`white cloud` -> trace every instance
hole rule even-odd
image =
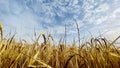
[[[74,5],[78,4],[79,1],[78,0],[74,0],[73,3]]]
[[[86,9],[86,7],[85,7],[85,11],[87,12],[85,14],[84,20],[87,20],[89,23],[97,24],[98,25],[102,23],[107,19],[107,16],[106,15],[108,14],[108,12],[110,10],[110,4],[107,3],[104,3],[99,5],[95,3],[93,5],[87,4],[86,6],[88,6],[87,8],[89,9]],[[95,5],[98,5],[98,7],[95,7]],[[90,6],[90,7],[89,6]],[[89,7],[89,8],[88,7]]]
[[[110,9],[109,4],[105,3],[103,4],[102,4],[97,8],[94,10],[96,13],[100,12],[104,12],[108,11],[109,7]]]
[[[110,17],[113,18],[115,18],[119,16],[120,14],[120,8],[118,8],[115,10],[114,11]]]
[[[110,29],[111,31],[110,33],[116,33],[119,28],[117,28],[114,32],[111,28],[115,27],[119,25],[120,17],[120,4],[119,6],[120,1],[109,1],[109,2],[102,0],[97,1],[95,0],[86,0],[82,1],[78,0],[58,0],[60,1],[54,0],[50,2],[45,2],[45,0],[27,0],[23,1],[7,0],[1,0],[0,3],[0,17],[5,26],[5,29],[3,30],[16,30],[19,36],[25,36],[26,32],[28,34],[32,34],[35,26],[36,30],[37,28],[36,32],[39,32],[46,29],[42,26],[48,27],[47,29],[51,31],[54,34],[64,34],[64,26],[65,22],[68,26],[67,25],[67,30],[68,34],[72,34],[70,35],[77,33],[76,26],[74,19],[77,19],[78,24],[80,29],[82,29],[82,31],[93,30],[93,31],[97,31],[97,27],[100,29],[104,30],[106,29]],[[81,27],[86,27],[85,30]],[[96,32],[92,32],[95,33],[96,35]],[[96,28],[94,28],[95,26]]]
[[[63,26],[56,26],[54,27],[49,27],[49,30],[54,34],[60,34],[58,35],[63,34],[65,33],[65,27]]]
[[[27,40],[30,39],[31,36],[33,35],[34,27],[37,28],[39,28],[39,30],[36,31],[38,32],[42,31],[40,29],[44,29],[40,27],[42,26],[38,26],[37,18],[38,20],[38,18],[30,12],[28,11],[26,11],[24,12],[19,15],[12,15],[10,14],[6,16],[2,17],[1,16],[2,23],[6,24],[4,26],[4,32],[7,33],[5,32],[10,32],[10,31],[14,33],[15,31],[17,33],[16,38],[19,39],[19,38],[23,39],[23,38]]]
[[[108,39],[113,40],[119,36],[120,36],[120,27],[115,27],[117,28],[111,27],[110,29],[109,27],[110,31],[108,31],[105,35],[105,37],[110,38]]]
[[[108,16],[103,16],[101,17],[95,21],[96,23],[94,24],[98,25],[105,22],[107,19],[108,21]]]

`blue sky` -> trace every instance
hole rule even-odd
[[[80,33],[81,33],[81,37],[83,37],[87,39],[90,38],[90,31],[93,35],[94,36],[98,36],[100,31],[101,34],[107,31],[108,32],[103,35],[106,36],[108,38],[112,39],[120,35],[120,0],[0,0],[0,20],[2,23],[4,28],[4,32],[6,35],[10,33],[10,32],[17,33],[16,38],[27,39],[25,40],[30,40],[34,33],[34,27],[38,35],[39,34],[42,32],[46,32],[47,31],[53,35],[56,40],[59,40],[62,35],[63,37],[64,33],[64,26],[66,23],[67,27],[67,39],[70,43],[75,36],[77,41],[77,32],[76,28],[75,19],[76,19],[79,25]]]

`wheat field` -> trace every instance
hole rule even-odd
[[[54,42],[53,39],[53,38],[51,35],[45,36],[45,34],[41,34],[35,39],[34,43],[31,44],[24,40],[20,41],[21,42],[16,42],[15,39],[14,35],[7,39],[3,38],[3,35],[2,24],[0,24],[1,37],[0,42],[0,68],[120,68],[120,48],[115,46],[117,45],[115,43],[120,37],[120,36],[113,41],[109,41],[105,38],[92,38],[90,41],[86,42],[85,42],[78,47],[78,46],[75,41],[70,45],[64,44],[66,43],[60,42],[59,44],[55,44],[51,43]],[[39,43],[39,41],[38,41],[42,36],[44,40],[44,42],[43,43]]]

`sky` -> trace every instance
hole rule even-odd
[[[91,37],[91,33],[94,37],[101,35],[100,34],[104,33],[103,36],[109,38],[113,40],[114,39],[118,36],[120,35],[120,0],[0,0],[0,22],[2,22],[3,26],[4,33],[7,34],[4,36],[8,36],[8,34],[12,33],[16,33],[16,38],[20,39],[31,40],[34,34],[34,30],[38,35],[41,33],[45,33],[47,32],[51,34],[57,42],[62,36],[64,39],[65,29],[65,25],[66,23],[67,38],[67,42],[72,42],[74,37],[77,41],[77,31],[75,21],[76,20],[79,26],[80,32],[80,36],[81,40],[83,38],[87,39]]]

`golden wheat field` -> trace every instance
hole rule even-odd
[[[78,47],[74,41],[73,44],[69,45],[65,44],[62,42],[61,42],[58,44],[53,44],[54,41],[49,41],[54,39],[53,38],[51,35],[45,36],[45,34],[40,34],[32,44],[27,43],[27,41],[23,40],[19,42],[16,42],[14,38],[15,38],[14,35],[11,37],[7,39],[3,38],[3,35],[2,24],[0,24],[1,37],[0,42],[0,68],[120,68],[120,48],[118,47],[116,47],[115,43],[120,37],[120,36],[113,41],[111,41],[111,42],[104,38],[93,38],[89,41],[82,44]],[[39,43],[38,41],[40,38],[41,35],[45,41],[43,43]]]

